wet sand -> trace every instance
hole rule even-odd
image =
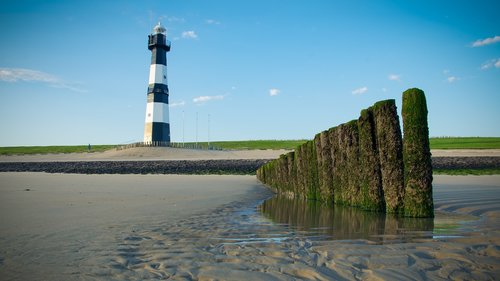
[[[435,208],[439,214],[433,224],[446,228],[448,221],[453,222],[453,232],[448,233],[446,229],[423,230],[423,235],[413,235],[411,239],[397,239],[408,237],[398,224],[387,218],[384,222],[384,232],[376,235],[356,238],[335,236],[328,239],[311,231],[274,219],[258,208],[262,201],[271,197],[272,193],[251,176],[112,175],[91,175],[24,173],[0,173],[0,280],[158,280],[171,278],[175,280],[350,280],[354,279],[377,280],[406,280],[447,279],[494,280],[500,278],[500,176],[436,176],[434,183]],[[360,222],[351,216],[345,224]]]

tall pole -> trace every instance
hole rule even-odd
[[[183,109],[182,114],[182,146],[184,149],[185,143],[185,113]]]
[[[208,114],[208,139],[207,137],[208,141],[208,143],[207,147],[209,151],[210,149],[210,114]]]
[[[198,147],[198,112],[196,112],[196,132],[195,143],[197,149]]]

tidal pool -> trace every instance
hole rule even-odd
[[[376,242],[412,242],[416,239],[422,239],[452,237],[459,237],[466,231],[467,223],[476,219],[468,216],[438,211],[435,218],[404,218],[389,214],[365,211],[353,207],[333,206],[327,206],[316,201],[299,198],[292,198],[278,194],[263,202],[259,209],[263,216],[275,223],[315,240],[345,240],[364,239]]]

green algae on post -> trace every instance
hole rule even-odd
[[[424,91],[416,88],[406,90],[403,94],[403,102],[402,111],[404,138],[403,145],[405,194],[404,201],[404,215],[411,217],[434,217],[434,210],[432,192],[432,166],[429,142],[429,134],[427,118],[428,113]]]
[[[280,192],[324,203],[357,207],[366,210],[383,212],[410,217],[433,217],[432,176],[427,123],[427,108],[423,91],[411,89],[403,95],[403,118],[405,129],[405,138],[403,142],[396,104],[393,99],[378,102],[368,109],[362,110],[359,118],[317,134],[312,141],[308,141],[298,146],[295,151],[270,162],[259,169],[257,175],[260,180]]]
[[[385,202],[383,196],[382,183],[376,138],[376,134],[372,107],[362,110],[358,120],[359,144],[360,182],[360,206],[362,209],[376,211],[383,211],[385,208]]]
[[[391,213],[400,213],[403,202],[404,181],[401,132],[397,110],[394,100],[386,100],[375,103],[373,107],[374,116],[376,131],[376,139],[378,146],[380,166],[381,170],[382,184],[384,192],[384,197],[386,204],[386,212]]]

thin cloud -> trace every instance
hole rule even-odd
[[[161,15],[157,15],[154,11],[150,10],[148,10],[148,14],[149,20],[150,22],[167,21],[171,23],[176,23],[174,22],[183,23],[186,21],[184,18],[180,17],[165,15],[166,14]]]
[[[459,78],[455,76],[449,76],[447,79],[448,82],[450,83],[457,82],[455,81],[459,80]]]
[[[194,39],[198,38],[198,35],[194,32],[196,31],[190,30],[192,31],[186,31],[182,32],[182,38],[189,39]]]
[[[472,43],[472,47],[480,47],[492,44],[499,42],[500,42],[500,36],[494,36],[489,38],[476,40],[476,41]]]
[[[222,24],[218,21],[213,19],[207,19],[205,22],[208,24],[213,25],[217,25]]]
[[[281,92],[280,90],[275,88],[271,88],[270,90],[269,88],[269,95],[272,96],[276,96]]]
[[[365,85],[365,87],[363,87],[353,90],[352,93],[354,95],[360,95],[365,93],[369,90],[368,89]]]
[[[202,103],[214,100],[223,100],[224,98],[224,96],[222,95],[217,95],[215,96],[200,96],[193,99],[193,102],[196,103]]]
[[[74,84],[66,81],[54,75],[40,71],[36,70],[19,68],[0,68],[0,80],[2,81],[15,83],[20,82],[39,82],[47,84],[49,86],[56,88],[62,88],[77,92],[87,92],[80,88],[73,85]]]
[[[184,23],[185,21],[185,19],[183,18],[172,16],[167,16],[166,18],[168,22],[177,22]]]
[[[183,106],[185,105],[185,101],[182,101],[178,102],[170,103],[169,106],[171,108]]]
[[[389,74],[388,77],[389,80],[394,81],[400,81],[400,79],[401,75],[395,74]]]
[[[488,69],[493,67],[500,68],[500,58],[496,59],[493,59],[486,62],[481,65],[481,69],[484,70]]]

